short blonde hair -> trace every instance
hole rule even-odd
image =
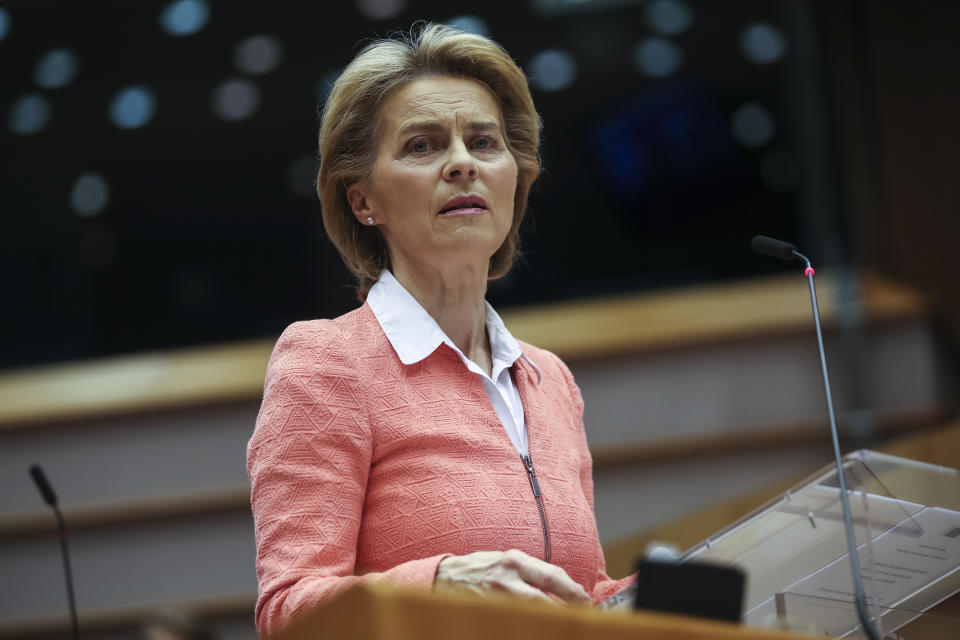
[[[519,228],[525,212],[529,192],[540,172],[539,144],[542,124],[534,105],[524,73],[503,48],[490,39],[440,24],[424,23],[397,37],[377,41],[364,48],[344,70],[334,84],[323,109],[320,131],[320,167],[317,184],[325,230],[346,264],[358,281],[358,297],[362,302],[383,269],[392,267],[383,236],[376,227],[361,225],[353,214],[346,196],[347,186],[368,178],[373,172],[379,139],[380,107],[388,94],[420,77],[435,75],[472,78],[485,85],[497,100],[503,119],[507,145],[518,166],[513,221],[506,240],[490,259],[488,279],[500,278],[509,271],[519,251]]]

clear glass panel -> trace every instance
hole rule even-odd
[[[867,451],[858,451],[844,457],[844,469],[864,585],[870,612],[885,633],[900,628],[933,606],[960,591],[960,471]],[[748,575],[744,607],[744,623],[750,626],[780,626],[791,620],[811,625],[810,632],[839,636],[855,633],[858,626],[852,595],[853,589],[836,471],[831,465],[775,500],[686,552],[681,560],[710,561],[740,566]],[[960,629],[960,619],[948,616],[955,630]]]

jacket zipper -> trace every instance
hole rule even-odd
[[[533,465],[531,455],[520,455],[528,475],[531,486],[537,505],[542,525],[544,537],[545,557],[545,561],[549,563],[551,555],[550,542],[546,519],[539,486]]]

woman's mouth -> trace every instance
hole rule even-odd
[[[452,199],[445,203],[437,215],[449,216],[453,217],[460,216],[469,216],[484,213],[488,210],[486,201],[482,198],[478,196],[462,196]]]

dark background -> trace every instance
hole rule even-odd
[[[749,239],[758,232],[795,242],[821,266],[875,268],[912,281],[934,295],[947,319],[956,318],[955,283],[937,264],[956,248],[957,189],[945,186],[954,174],[957,129],[955,3],[680,1],[693,20],[682,32],[663,35],[650,20],[653,2],[632,1],[475,3],[459,2],[267,2],[209,0],[209,21],[198,33],[177,37],[165,32],[158,19],[170,2],[16,2],[6,5],[10,28],[0,42],[0,218],[0,368],[273,335],[295,319],[340,315],[356,305],[351,279],[323,233],[318,200],[311,191],[322,89],[366,42],[421,19],[443,21],[469,14],[478,17],[530,75],[533,57],[547,49],[563,49],[577,64],[572,84],[554,92],[534,87],[534,98],[545,122],[543,176],[531,196],[521,261],[507,278],[491,285],[489,300],[499,308],[554,300],[742,278],[785,268],[749,252]],[[129,84],[146,86],[156,98],[156,115],[140,129],[119,129],[107,116],[112,99]],[[210,106],[217,85],[241,77],[260,89],[260,108],[244,120],[225,122]],[[639,73],[631,59],[638,43],[654,37],[668,40],[683,53],[678,71],[656,80]],[[246,37],[270,34],[282,44],[282,61],[268,74],[245,73],[234,64],[234,50]],[[742,32],[759,21],[779,31],[787,46],[785,56],[765,65],[748,60],[741,47]],[[34,65],[47,51],[68,48],[80,62],[75,80],[60,88],[37,87]],[[732,118],[748,102],[762,106],[773,119],[773,135],[757,146],[744,146],[732,132]],[[79,216],[69,198],[79,175],[96,171],[109,185],[109,203],[95,215]],[[26,94],[40,94],[51,107],[49,123],[35,134],[17,134],[9,127],[13,105]],[[364,6],[400,7],[379,21],[363,15]],[[917,83],[910,102],[899,100],[905,85]],[[905,64],[912,58],[929,61],[922,70]],[[899,147],[918,146],[907,158]]]

